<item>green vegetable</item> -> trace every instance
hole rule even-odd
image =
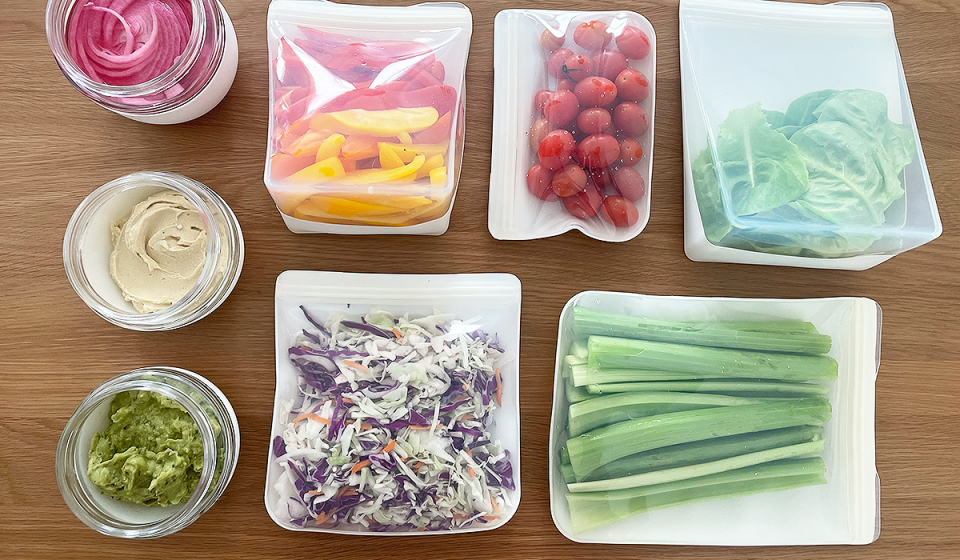
[[[601,466],[622,457],[649,450],[683,443],[744,433],[804,425],[821,425],[831,417],[831,406],[826,399],[814,397],[745,405],[712,408],[656,415],[610,425],[567,440],[566,446],[570,456],[570,461],[577,477],[582,478]]]
[[[632,455],[613,461],[591,472],[584,480],[598,480],[623,477],[650,471],[684,466],[707,462],[759,451],[822,439],[823,428],[819,426],[799,426],[795,427],[743,434],[681,444]]]
[[[913,160],[916,148],[913,132],[889,120],[886,97],[876,92],[856,89],[843,91],[825,90],[809,93],[791,103],[781,119],[778,111],[760,110],[758,103],[731,112],[721,125],[716,142],[716,158],[708,145],[691,164],[695,192],[705,234],[711,243],[732,248],[797,256],[831,258],[864,253],[882,236],[877,228],[886,222],[885,212],[905,194],[899,178],[903,168]],[[803,190],[789,180],[792,175],[779,173],[774,181],[766,169],[793,170],[798,156],[806,173],[793,175],[803,182]],[[779,160],[776,166],[763,157],[745,157],[756,152],[756,141],[761,138],[767,139],[762,155]],[[741,202],[745,197],[752,201],[777,201],[777,205]],[[782,148],[784,142],[798,151]],[[739,151],[730,147],[739,143]]]
[[[573,310],[573,331],[580,335],[599,335],[636,338],[655,341],[737,349],[822,354],[829,352],[831,345],[830,337],[820,334],[811,323],[798,321],[762,322],[683,322],[655,320],[599,311],[577,305]]]
[[[703,347],[650,341],[598,336],[590,336],[588,343],[590,365],[602,368],[642,368],[678,372],[708,373],[718,377],[736,377],[800,381],[815,380],[822,381],[835,379],[838,371],[837,361],[827,356],[814,356],[760,352],[721,348]]]
[[[572,377],[564,379],[565,393],[568,403],[576,403],[590,399],[592,396],[586,387],[578,387],[574,385]]]
[[[704,379],[714,377],[714,374],[702,373],[690,373],[668,372],[651,370],[616,368],[612,369],[600,368],[586,364],[579,364],[571,367],[570,371],[574,385],[580,387],[595,384],[649,381],[680,381]]]
[[[703,476],[756,465],[772,461],[821,453],[824,447],[823,439],[809,442],[751,453],[704,463],[638,474],[619,478],[575,483],[567,485],[570,492],[584,492],[607,491],[659,484]]]
[[[625,490],[591,493],[568,493],[567,498],[574,533],[579,533],[638,514],[673,506],[709,500],[790,489],[799,487],[826,483],[824,462],[819,458],[806,458],[780,461],[679,481]]]
[[[721,406],[730,406],[746,404],[757,404],[764,401],[756,399],[706,394],[670,392],[638,392],[615,394],[594,398],[571,405],[568,410],[568,434],[573,437],[603,426],[646,416]]]
[[[669,391],[715,393],[733,395],[749,395],[757,397],[777,396],[781,397],[826,395],[829,391],[829,387],[810,383],[789,383],[765,380],[705,380],[701,381],[676,381],[598,384],[587,386],[588,392],[593,395],[645,391]]]
[[[560,471],[565,483],[571,483],[576,482],[576,477],[571,465],[567,464],[561,464],[559,467]]]

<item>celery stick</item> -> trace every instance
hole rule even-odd
[[[789,381],[834,380],[838,375],[838,363],[828,356],[814,356],[737,350],[598,336],[591,336],[588,341],[589,364],[602,368],[632,368],[681,372],[710,373],[717,377],[777,379]]]
[[[621,458],[604,465],[593,471],[584,479],[588,481],[622,477],[657,470],[672,468],[717,460],[753,452],[807,442],[822,438],[823,428],[818,426],[800,426],[750,433],[698,441],[661,448]]]
[[[586,361],[588,354],[588,349],[585,340],[577,340],[572,343],[569,350],[570,354],[579,359]]]
[[[614,500],[599,500],[589,499],[592,494],[567,494],[571,520],[574,532],[579,533],[632,516],[660,509],[692,503],[778,491],[827,483],[823,473],[813,473],[788,476],[776,476],[736,480],[715,484],[697,486],[668,491],[659,491],[630,498]],[[761,469],[763,465],[748,470]],[[645,489],[657,489],[652,486]]]
[[[592,384],[601,384],[623,382],[661,381],[672,381],[695,380],[709,378],[716,374],[704,373],[686,373],[659,371],[639,369],[624,369],[618,368],[610,369],[600,368],[585,363],[568,365],[567,374],[571,376],[576,386],[584,386]]]
[[[560,459],[563,464],[570,464],[570,459],[568,451],[566,447],[565,446],[560,448]]]
[[[580,402],[594,397],[594,395],[590,394],[586,387],[577,387],[573,384],[572,379],[568,378],[564,380],[565,392],[567,402],[571,404]]]
[[[561,373],[564,378],[573,378],[573,368],[586,366],[587,362],[586,358],[579,358],[573,355],[567,355],[562,359],[561,366]]]
[[[570,483],[576,482],[576,477],[571,466],[568,464],[562,464],[558,467],[563,478],[565,483],[569,484]]]
[[[703,476],[756,465],[772,461],[820,453],[824,447],[824,440],[814,441],[740,455],[724,459],[687,466],[648,472],[619,478],[568,484],[569,492],[591,492],[617,490],[659,484]]]
[[[825,354],[831,349],[831,338],[818,332],[812,323],[804,322],[680,322],[656,320],[604,312],[578,306],[573,308],[573,331],[580,335],[599,335],[632,338],[663,342],[689,344],[701,346],[782,352],[814,354]]]
[[[757,396],[824,396],[830,391],[828,386],[809,383],[792,383],[764,380],[736,380],[721,379],[717,380],[692,381],[616,383],[591,385],[587,386],[589,394],[602,395],[616,393],[651,391],[673,391],[730,394],[749,394]]]
[[[728,406],[759,403],[763,400],[722,395],[674,392],[636,392],[616,394],[599,397],[571,405],[568,409],[568,430],[571,437],[579,435],[599,427],[645,416],[720,406]]]
[[[580,479],[602,465],[623,457],[652,449],[689,442],[744,433],[803,425],[819,425],[827,421],[831,414],[831,405],[825,398],[809,398],[782,400],[757,404],[702,409],[651,416],[610,425],[567,440],[566,444],[575,473]]]

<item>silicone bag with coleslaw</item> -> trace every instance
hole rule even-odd
[[[446,231],[458,181],[463,142],[465,66],[472,29],[472,15],[464,5],[455,3],[430,3],[404,7],[348,5],[324,1],[273,0],[268,11],[268,38],[271,66],[269,131],[264,181],[289,229],[297,233],[402,233],[439,235]]]

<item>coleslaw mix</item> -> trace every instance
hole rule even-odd
[[[496,336],[479,329],[479,317],[463,321],[441,314],[415,318],[374,310],[354,321],[333,313],[321,324],[301,305],[302,312],[315,329],[303,330],[291,344],[287,355],[299,373],[299,396],[282,404],[282,413],[288,418],[281,435],[273,439],[272,458],[284,470],[275,486],[280,497],[276,512],[298,526],[361,526],[370,531],[418,531],[441,530],[497,521],[501,511],[512,508],[506,492],[515,488],[510,454],[487,430],[502,397],[501,367],[508,359]]]

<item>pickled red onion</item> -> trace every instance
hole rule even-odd
[[[186,48],[190,35],[193,16],[190,0],[78,0],[70,15],[66,37],[67,47],[75,63],[93,80],[110,85],[135,85],[151,80],[172,67]]]

